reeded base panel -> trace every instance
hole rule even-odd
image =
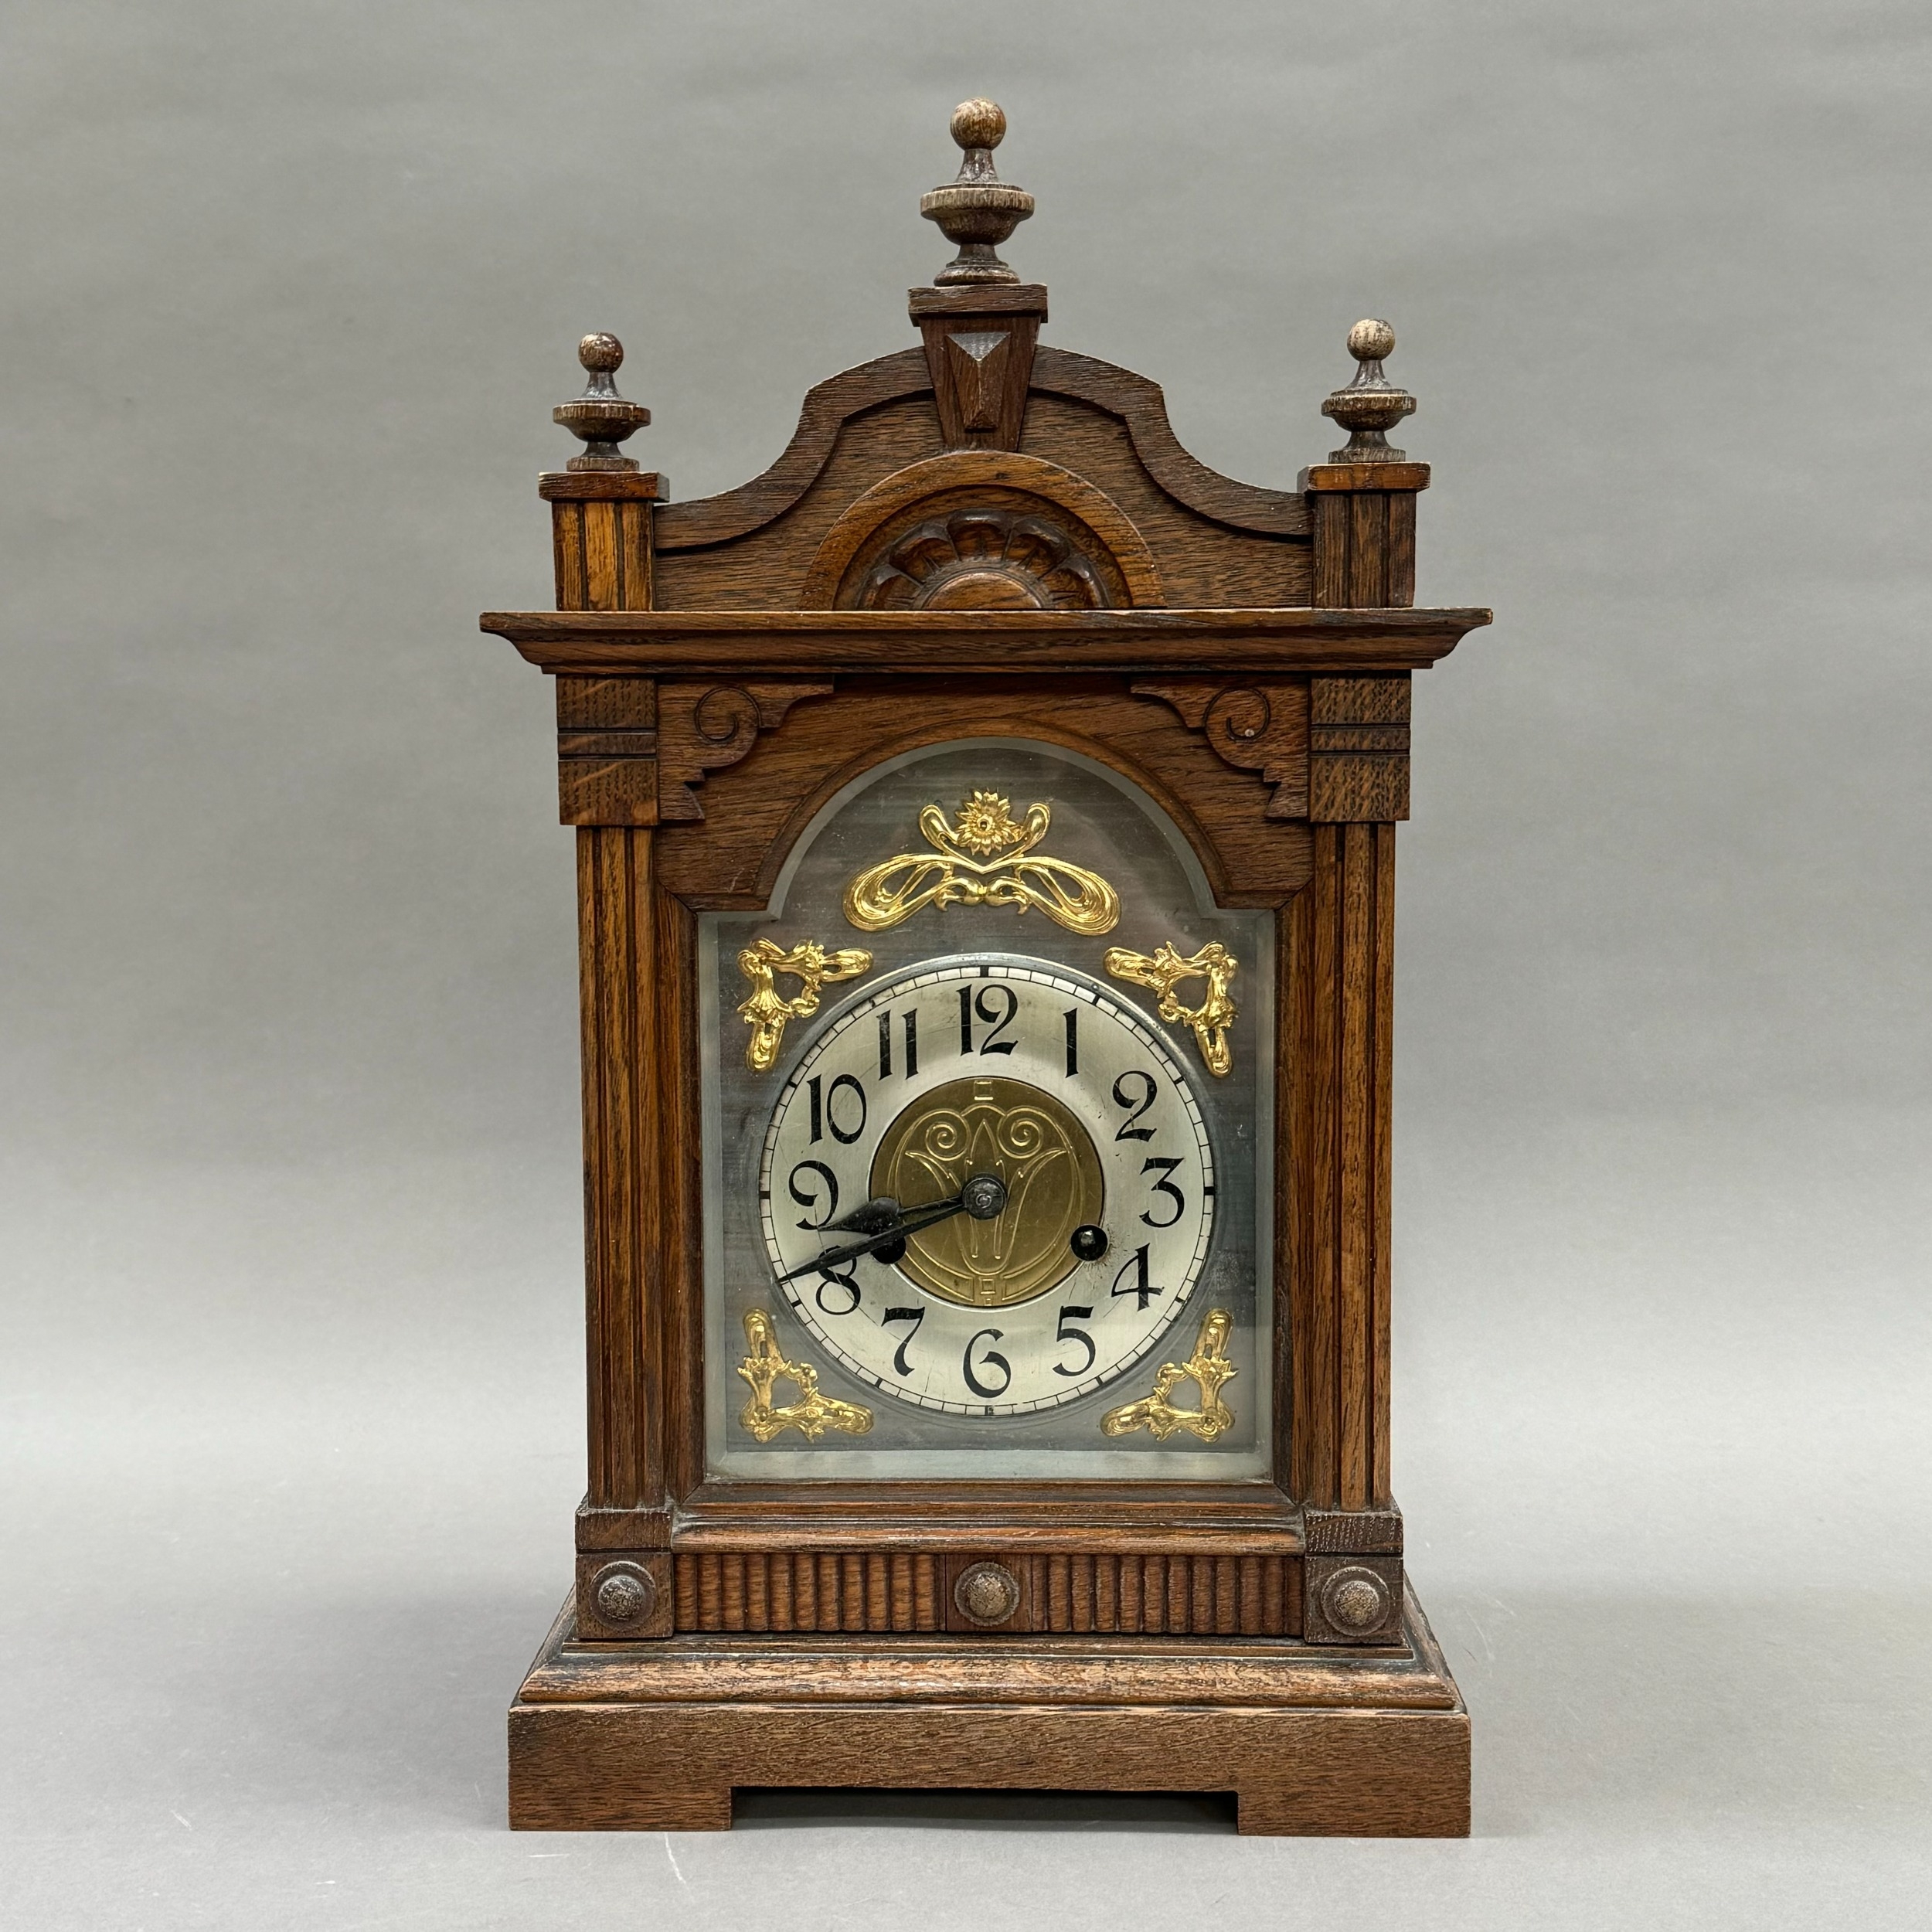
[[[1468,1716],[1413,1593],[1406,1598],[1403,1647],[1354,1651],[1269,1639],[703,1636],[629,1645],[576,1643],[567,1604],[509,1711],[509,1818],[515,1829],[728,1829],[734,1787],[1009,1788],[1235,1793],[1243,1833],[1454,1836],[1469,1831],[1470,1753]]]

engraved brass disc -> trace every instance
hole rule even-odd
[[[1079,1264],[1069,1243],[1074,1228],[1100,1220],[1104,1193],[1100,1161],[1086,1128],[1060,1101],[1026,1082],[981,1077],[947,1082],[910,1105],[889,1127],[874,1157],[870,1185],[873,1196],[889,1196],[910,1207],[952,1198],[975,1174],[995,1174],[1008,1188],[1008,1205],[995,1219],[982,1221],[961,1213],[910,1236],[899,1268],[920,1285],[946,1301],[974,1308],[1000,1308],[1021,1303],[1057,1285]]]

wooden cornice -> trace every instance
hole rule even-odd
[[[645,675],[884,673],[910,675],[1196,672],[1209,662],[1217,673],[1400,672],[1425,668],[1450,653],[1466,633],[1492,622],[1492,612],[1481,608],[1323,610],[1298,607],[1245,610],[1144,609],[1075,612],[542,611],[485,613],[479,628],[511,641],[527,660],[549,673]]]

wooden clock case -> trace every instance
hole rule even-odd
[[[1402,1520],[1389,1491],[1389,1138],[1395,825],[1407,815],[1410,682],[1489,614],[1411,607],[1416,502],[1429,477],[1383,435],[1414,403],[1383,376],[1384,325],[1353,331],[1358,376],[1325,406],[1352,439],[1287,492],[1235,483],[1182,449],[1153,382],[1039,341],[1047,291],[1016,279],[938,190],[938,219],[962,254],[910,308],[922,342],[832,378],[809,393],[791,445],[764,475],[722,495],[682,505],[616,447],[648,415],[616,393],[614,340],[586,338],[589,392],[556,413],[587,451],[539,485],[553,515],[557,610],[482,619],[556,682],[561,818],[577,831],[587,1211],[590,1483],[577,1520],[577,1581],[510,1713],[510,1819],[523,1828],[724,1828],[736,1786],[840,1786],[1234,1791],[1243,1832],[1445,1835],[1468,1830],[1469,1726],[1458,1693],[1403,1574]],[[1172,816],[1223,906],[1273,909],[1277,934],[1274,1480],[1240,1484],[708,1481],[704,1454],[696,920],[704,910],[762,907],[794,842],[825,802],[870,765],[920,746],[988,735],[1049,740],[1124,773]],[[953,1586],[969,1564],[993,1561],[1018,1581],[1018,1607],[996,1630],[961,1614]],[[1031,203],[993,173],[985,107],[954,117],[965,182]]]

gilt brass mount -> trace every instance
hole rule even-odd
[[[1209,942],[1191,957],[1182,957],[1171,943],[1163,943],[1151,957],[1120,947],[1109,948],[1104,961],[1106,971],[1114,978],[1146,986],[1158,995],[1158,1011],[1161,1019],[1170,1024],[1185,1023],[1192,1029],[1207,1070],[1217,1077],[1227,1076],[1232,1064],[1228,1035],[1238,1011],[1227,990],[1239,964],[1219,942]],[[1179,981],[1200,977],[1207,980],[1206,994],[1198,1008],[1182,1005],[1173,992]]]
[[[1100,1425],[1104,1434],[1111,1437],[1147,1428],[1159,1441],[1185,1428],[1206,1441],[1213,1441],[1234,1425],[1234,1414],[1220,1399],[1219,1388],[1239,1372],[1224,1354],[1233,1321],[1227,1310],[1209,1310],[1199,1332],[1192,1355],[1183,1363],[1164,1363],[1157,1372],[1152,1391],[1146,1399],[1107,1412]],[[1176,1407],[1170,1400],[1175,1386],[1183,1379],[1192,1379],[1199,1393],[1199,1406],[1192,1410]]]
[[[757,1072],[769,1071],[776,1062],[788,1020],[811,1015],[818,1010],[822,985],[855,978],[870,970],[873,955],[861,948],[829,951],[810,939],[787,951],[764,937],[740,952],[737,964],[753,989],[736,1010],[753,1029],[744,1053],[747,1065]],[[788,1001],[777,993],[774,978],[781,972],[798,978],[798,994]]]
[[[769,1442],[787,1428],[796,1428],[811,1443],[828,1429],[852,1435],[867,1434],[874,1425],[873,1411],[862,1406],[844,1403],[823,1395],[818,1389],[817,1370],[810,1365],[787,1361],[778,1345],[771,1315],[764,1310],[752,1309],[743,1318],[750,1352],[736,1371],[753,1392],[739,1417],[743,1427],[760,1443]],[[774,1383],[782,1378],[795,1384],[798,1399],[789,1406],[775,1406],[772,1401]]]
[[[898,855],[856,875],[846,888],[844,910],[849,923],[863,930],[879,931],[898,925],[929,904],[943,909],[954,904],[1037,908],[1066,929],[1088,937],[1112,930],[1120,918],[1120,900],[1113,886],[1093,871],[1036,852],[1049,827],[1051,806],[1042,801],[1030,805],[1023,824],[1012,818],[1009,800],[992,790],[975,790],[951,822],[936,802],[923,808],[917,821],[932,850]]]

